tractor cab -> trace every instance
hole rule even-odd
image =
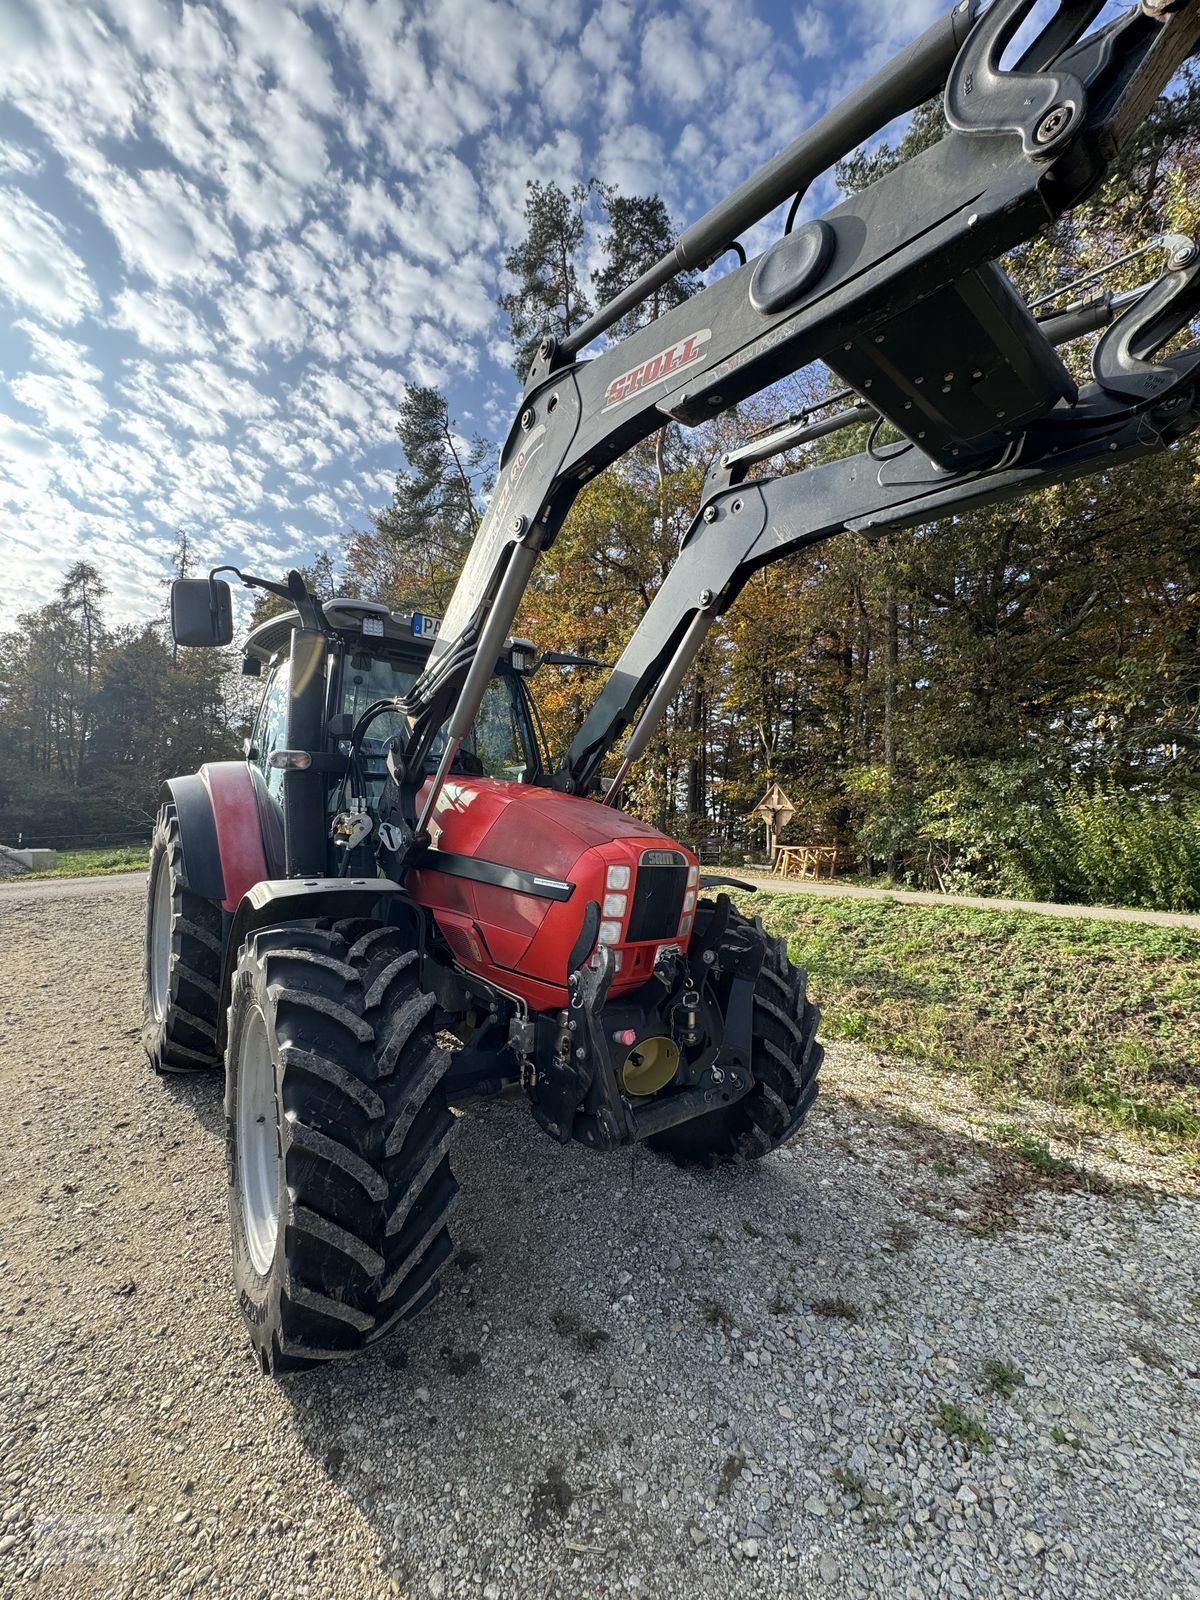
[[[393,613],[383,604],[354,598],[335,598],[323,606],[331,633],[326,657],[324,722],[329,753],[349,754],[351,734],[370,707],[404,696],[424,670],[437,629],[437,619],[421,613]],[[455,775],[496,778],[526,784],[538,781],[544,764],[525,678],[535,664],[534,646],[527,640],[508,640],[489,684],[470,736],[463,743],[451,768]],[[273,800],[282,803],[284,770],[270,758],[286,746],[291,671],[291,636],[300,623],[298,611],[290,610],[269,618],[250,631],[244,646],[243,672],[264,678],[264,692],[246,744],[246,758],[260,773]],[[375,804],[386,780],[386,752],[389,741],[404,731],[404,717],[398,709],[378,715],[360,741],[359,756],[368,796]],[[434,772],[445,745],[439,738],[425,759],[428,772]],[[330,785],[330,805],[335,804],[337,785]]]

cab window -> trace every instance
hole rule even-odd
[[[271,671],[251,739],[254,763],[262,770],[268,791],[276,801],[282,801],[283,770],[268,766],[268,758],[274,750],[285,747],[287,729],[289,662],[285,660],[278,663]]]
[[[487,776],[519,781],[524,779],[530,763],[523,736],[523,725],[518,712],[516,680],[498,675],[490,681],[470,736],[464,743],[464,749],[477,758]]]
[[[419,669],[414,665],[397,660],[356,654],[347,657],[342,676],[341,712],[356,721],[375,702],[404,696],[416,681]],[[382,714],[372,726],[371,735],[383,741],[402,730],[404,720],[397,714]]]
[[[463,743],[453,769],[458,774],[487,776],[525,782],[535,765],[528,741],[518,681],[508,674],[498,674],[491,679],[470,736]],[[418,663],[357,654],[347,656],[341,677],[340,711],[356,721],[373,703],[404,696],[420,674]],[[362,745],[370,777],[383,779],[382,757],[390,738],[405,731],[405,718],[398,712],[383,712],[372,723]],[[444,736],[439,734],[426,761],[429,772],[434,771],[444,749]]]

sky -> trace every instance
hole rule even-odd
[[[337,556],[347,533],[387,500],[402,456],[392,429],[405,383],[444,386],[459,428],[501,441],[519,394],[496,298],[506,284],[503,259],[521,237],[525,183],[532,178],[568,185],[594,175],[629,194],[662,193],[678,226],[693,220],[946,9],[946,0],[678,0],[416,0],[292,0],[109,0],[0,0],[0,626],[51,597],[71,561],[93,560],[109,585],[111,621],[156,614],[177,531],[186,531],[203,566],[228,561],[273,575],[326,549]]]

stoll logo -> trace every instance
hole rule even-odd
[[[703,328],[636,366],[612,381],[606,390],[604,411],[610,410],[638,394],[665,381],[670,376],[699,360],[702,353],[701,347],[711,338],[711,329]]]

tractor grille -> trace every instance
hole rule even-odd
[[[666,849],[651,849],[643,852],[638,866],[627,937],[629,942],[674,938],[677,934],[687,880],[687,860],[680,852]]]

